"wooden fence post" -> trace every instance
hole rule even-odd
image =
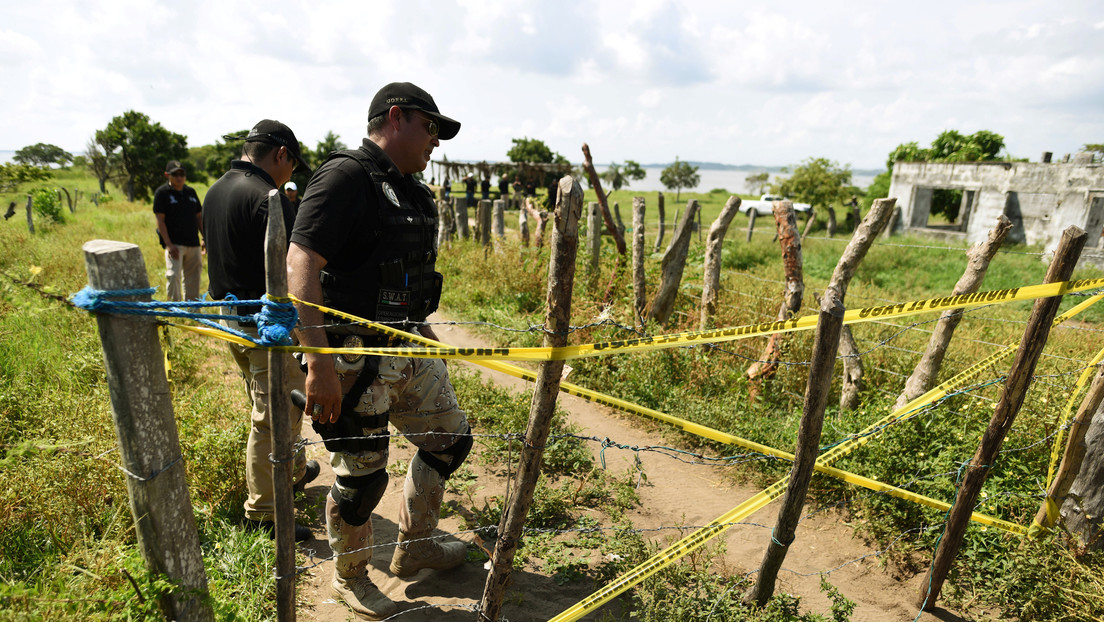
[[[161,599],[160,606],[168,619],[213,621],[213,612],[206,598],[207,584],[193,510],[191,504],[156,324],[141,316],[97,314],[96,319],[102,346],[121,463],[124,469],[138,544],[150,572],[168,577],[177,587]],[[89,285],[94,289],[105,291],[143,289],[150,287],[145,263],[137,244],[94,239],[83,246]],[[150,295],[129,297],[133,300],[150,301]]]
[[[613,213],[617,229],[619,233],[623,236],[626,229],[624,225],[620,214],[618,202],[613,202]]]
[[[469,240],[471,236],[469,227],[468,212],[466,201],[455,197],[450,197],[453,202],[456,223],[458,226],[458,234],[460,239]]]
[[[888,224],[883,233],[885,238],[889,238],[896,233],[895,231],[900,214],[900,206],[895,207]]]
[[[490,245],[491,241],[492,222],[493,222],[492,202],[489,200],[480,200],[478,204],[477,215],[479,222],[479,234],[481,245],[485,247]]]
[[[518,212],[518,224],[519,232],[523,248],[529,246],[529,228],[528,224],[529,218],[528,210],[523,206]]]
[[[501,200],[495,200],[493,203],[493,232],[495,237],[502,240],[505,236],[505,202]]]
[[[834,208],[835,207],[829,206],[826,209],[828,214],[827,229],[827,234],[829,238],[833,238],[836,232],[837,226],[836,216]]]
[[[529,420],[519,461],[515,493],[502,515],[496,544],[479,611],[480,620],[499,620],[506,588],[522,529],[533,498],[540,471],[540,466],[559,389],[564,361],[547,361],[541,363],[531,403]],[[544,343],[546,347],[565,346],[567,342],[578,235],[578,221],[581,215],[583,193],[578,183],[569,175],[560,179],[551,246]]]
[[[902,392],[894,406],[895,410],[930,390],[934,385],[953,335],[963,316],[963,309],[953,309],[942,313],[929,340],[927,348],[908,379]],[[968,262],[966,269],[953,289],[952,296],[976,292],[980,288],[991,260],[999,249],[1012,226],[1011,221],[1002,214],[984,242],[980,242],[967,251]]]
[[[645,197],[634,197],[632,202],[633,216],[633,274],[634,296],[634,316],[636,321],[643,329],[644,323],[644,311],[646,304],[646,285],[644,263],[645,247]]]
[[[746,242],[750,243],[751,242],[756,220],[757,216],[757,209],[753,208],[750,211],[749,222],[747,232]]]
[[[26,216],[29,232],[29,233],[34,234],[35,232],[32,213],[33,205],[33,199],[31,195],[27,195],[26,210]]]
[[[273,438],[272,457],[275,512],[277,619],[281,622],[292,622],[296,619],[295,602],[295,529],[292,482],[293,460],[292,440],[293,432],[289,423],[290,398],[284,375],[286,353],[269,349],[268,354],[268,406]],[[270,297],[286,297],[288,292],[286,264],[287,240],[279,190],[271,189],[268,198],[268,217],[265,246],[266,291]]]
[[[786,278],[782,301],[776,319],[785,320],[792,318],[800,311],[804,291],[802,245],[797,235],[796,217],[791,201],[773,201],[772,211],[776,224],[777,235],[781,249]],[[778,360],[781,355],[781,343],[785,335],[783,332],[769,335],[767,343],[758,361],[751,364],[746,372],[750,387],[750,396],[753,400],[758,396],[761,380],[774,374],[778,367]]]
[[[965,529],[989,471],[995,460],[1005,437],[1022,405],[1031,382],[1038,359],[1046,343],[1053,320],[1061,303],[1061,295],[1036,300],[1019,348],[1005,382],[1001,397],[976,452],[964,472],[941,539],[926,580],[923,582],[917,603],[923,611],[934,608],[944,582],[965,535]],[[1067,281],[1072,273],[1087,239],[1086,232],[1072,225],[1064,231],[1045,279],[1046,283]]]
[[[587,244],[589,252],[589,269],[591,273],[597,273],[599,268],[602,231],[601,225],[600,204],[596,202],[591,202],[588,209],[587,232]]]
[[[764,606],[773,594],[777,575],[789,546],[793,542],[795,530],[801,515],[818,452],[823,419],[830,388],[843,318],[846,289],[858,265],[887,221],[894,199],[882,199],[877,201],[843,253],[823,297],[819,315],[801,422],[798,431],[798,440],[788,486],[755,584],[743,598],[746,603]]]
[[[665,233],[665,207],[664,194],[661,192],[657,192],[657,205],[659,221],[656,239],[653,248],[653,252],[658,252],[661,248]]]
[[[697,200],[690,200],[675,232],[670,245],[664,255],[661,264],[662,272],[661,281],[651,305],[650,319],[654,319],[663,324],[667,322],[673,312],[675,299],[683,274],[692,232],[692,225],[695,213],[700,209]]]
[[[451,241],[455,229],[455,225],[451,208],[447,201],[440,199],[436,201],[438,210],[439,219],[438,246],[442,246]]]
[[[730,196],[718,217],[711,226],[708,238],[703,271],[703,288],[700,321],[699,325],[700,329],[705,329],[711,325],[713,316],[715,315],[718,292],[720,285],[721,262],[724,239],[732,219],[739,210],[741,199],[735,196]]]
[[[801,240],[804,241],[807,237],[811,231],[814,224],[816,220],[815,212],[815,208],[811,207],[803,230],[801,236]]]
[[[1098,364],[1098,371],[1072,423],[1066,448],[1058,470],[1034,519],[1034,523],[1042,527],[1038,534],[1044,533],[1056,524],[1060,510],[1067,497],[1071,487],[1079,472],[1086,454],[1085,437],[1093,421],[1094,416],[1104,400],[1104,365]]]
[[[623,235],[618,230],[612,218],[606,196],[603,192],[601,185],[600,179],[593,164],[589,146],[583,142],[582,149],[584,156],[584,160],[583,167],[594,190],[601,208],[601,213],[607,229],[613,237],[619,254],[625,255],[627,250]]]

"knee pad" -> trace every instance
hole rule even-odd
[[[371,514],[382,498],[386,490],[389,478],[386,470],[382,469],[371,474],[357,477],[338,477],[330,492],[337,504],[341,518],[348,524],[356,526],[363,525],[371,518]],[[351,493],[343,494],[337,484],[344,487],[353,489]]]
[[[439,473],[443,478],[448,479],[463,463],[473,446],[470,425],[457,442],[447,449],[432,453],[420,448],[417,454],[425,463]]]

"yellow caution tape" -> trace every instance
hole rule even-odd
[[[550,622],[568,622],[577,620],[632,587],[640,583],[677,559],[699,548],[712,538],[724,532],[734,523],[745,519],[783,494],[789,479],[788,475],[710,523],[655,555],[640,565],[619,577],[614,581],[551,619]],[[867,442],[882,429],[910,413],[967,385],[979,377],[981,373],[1018,350],[1017,344],[1010,344],[1006,349],[995,353],[871,425],[863,431],[819,456],[815,463],[818,471],[853,451]],[[970,520],[1001,527],[1024,536],[1029,530],[973,512]],[[1096,295],[1055,318],[1053,325],[1057,325],[1099,301],[1104,295]],[[941,502],[936,502],[942,510],[950,506]]]

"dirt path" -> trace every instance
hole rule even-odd
[[[910,621],[918,618],[913,602],[919,591],[922,575],[899,581],[890,575],[872,555],[876,550],[851,536],[851,530],[837,513],[824,511],[802,522],[780,575],[777,589],[801,597],[802,609],[827,614],[830,603],[820,590],[820,572],[833,569],[828,580],[857,605],[852,620],[864,622]],[[745,487],[733,487],[712,467],[692,465],[649,452],[640,453],[649,482],[639,488],[641,506],[627,515],[639,529],[675,525],[704,525],[760,491]],[[473,562],[447,572],[423,571],[411,581],[396,579],[387,570],[394,546],[383,546],[374,554],[370,577],[408,612],[393,618],[400,622],[476,620],[472,608],[482,596],[487,571]],[[515,572],[502,615],[513,622],[548,620],[599,588],[585,580],[558,587],[553,580],[527,568]],[[559,402],[585,434],[636,446],[663,444],[652,425],[562,393]],[[726,564],[733,573],[746,573],[758,567],[768,542],[778,506],[773,503],[747,520],[765,526],[737,525],[726,531]],[[332,622],[356,619],[344,605],[334,601],[329,589],[333,563],[321,562],[299,583],[299,619]],[[375,518],[376,544],[395,543],[402,479],[393,477]],[[323,446],[312,445],[309,453],[323,465],[322,475],[307,490],[308,500],[318,502],[334,481]],[[321,520],[311,525],[316,538],[306,543],[303,551],[317,561],[331,556]],[[437,327],[441,340],[456,346],[487,345],[461,327]],[[626,451],[606,451],[606,466],[618,473],[630,465],[636,455]],[[499,385],[517,391],[530,389],[526,382],[471,365]],[[919,621],[959,621],[972,619],[958,612],[939,609],[919,617]],[[497,493],[503,478],[495,474],[479,473],[482,496]],[[392,445],[392,462],[411,458],[411,447]],[[450,533],[458,530],[458,518],[443,519],[439,528]]]

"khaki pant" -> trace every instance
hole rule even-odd
[[[468,432],[466,414],[460,409],[443,359],[381,357],[378,375],[360,399],[356,411],[367,416],[388,412],[391,425],[418,448],[435,454],[451,447],[459,439],[454,435]],[[404,533],[430,531],[437,527],[446,479],[415,455],[407,471],[398,525]],[[362,573],[372,553],[372,520],[358,527],[344,523],[331,496],[327,503],[327,530],[331,548],[336,557],[335,566],[339,576],[352,577]],[[331,464],[336,475],[343,477],[368,475],[385,468],[388,460],[388,449],[355,453],[339,452],[331,453]],[[335,363],[345,392],[350,389],[364,360],[351,367],[335,354]],[[365,435],[382,433],[386,429],[363,429]],[[337,485],[342,494],[352,491]],[[448,456],[440,454],[447,463]]]
[[[273,439],[268,406],[268,350],[252,348],[230,343],[229,350],[242,373],[252,402],[251,419],[251,428],[246,448],[246,481],[249,494],[244,504],[245,516],[253,520],[273,521],[275,509],[273,464],[270,459],[273,449]],[[294,358],[289,353],[283,353],[285,385],[288,391],[295,389],[303,390],[305,377]],[[289,409],[289,422],[292,432],[292,442],[298,444],[301,440],[302,411],[292,405]],[[306,462],[304,448],[300,448],[294,455],[292,480],[296,481],[302,477],[305,471]],[[226,326],[257,337],[256,327],[242,325],[233,321],[223,321]]]
[[[193,300],[199,297],[200,276],[202,268],[202,255],[200,246],[177,246],[179,253],[178,258],[172,259],[167,248],[165,252],[167,289],[167,301]],[[181,283],[183,279],[185,299],[181,297]]]

